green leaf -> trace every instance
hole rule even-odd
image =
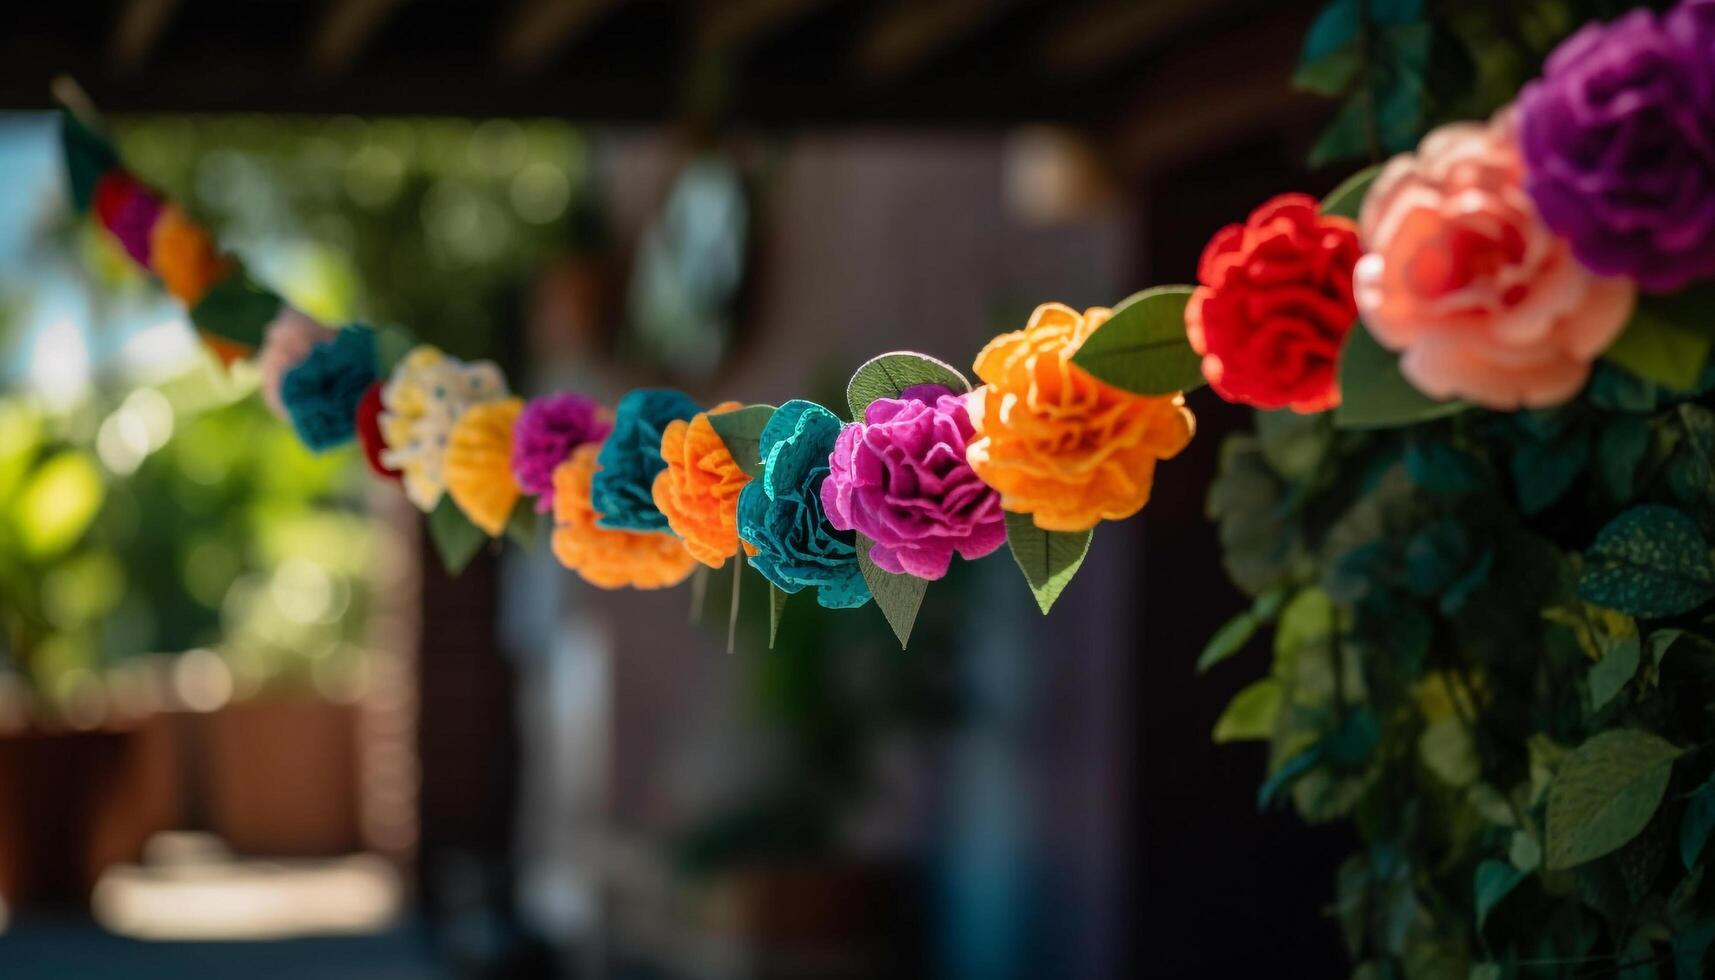
[[[1474,897],[1477,930],[1481,932],[1492,909],[1524,880],[1525,874],[1511,864],[1496,860],[1485,860],[1479,864],[1475,872]]]
[[[1231,657],[1244,647],[1254,635],[1260,623],[1253,612],[1247,609],[1230,619],[1217,630],[1207,643],[1197,661],[1196,666],[1199,673],[1205,672],[1213,666]]]
[[[1345,180],[1322,200],[1320,209],[1323,214],[1343,217],[1353,220],[1357,219],[1365,196],[1382,170],[1382,165],[1375,165],[1360,171]]]
[[[1334,408],[1334,423],[1338,428],[1357,429],[1396,427],[1443,417],[1462,411],[1465,404],[1457,401],[1438,402],[1419,392],[1400,374],[1397,355],[1379,345],[1360,321],[1349,332],[1339,363],[1340,404]]]
[[[1614,636],[1603,634],[1596,638],[1602,649],[1602,655],[1588,671],[1588,686],[1592,711],[1600,711],[1620,692],[1636,673],[1641,659],[1641,642],[1634,623],[1628,617],[1629,632]]]
[[[1509,463],[1521,509],[1527,514],[1540,513],[1564,496],[1587,466],[1590,454],[1590,441],[1582,431],[1575,431],[1555,438],[1527,441],[1515,448]]]
[[[1427,725],[1419,736],[1417,745],[1419,757],[1426,767],[1447,785],[1457,788],[1469,786],[1476,782],[1480,774],[1480,767],[1474,743],[1469,731],[1458,717],[1450,717],[1437,720]]]
[[[93,202],[95,186],[108,171],[120,165],[118,157],[111,144],[102,136],[87,126],[70,111],[62,111],[60,118],[62,146],[69,186],[74,206],[79,213],[86,212]]]
[[[190,312],[191,321],[200,330],[253,349],[260,348],[265,327],[278,314],[282,301],[277,294],[256,282],[240,264],[224,279],[213,285]]]
[[[1522,872],[1529,873],[1534,871],[1540,866],[1542,857],[1541,845],[1533,834],[1527,830],[1521,829],[1514,832],[1509,846],[1508,857],[1511,864]]]
[[[1647,504],[1631,508],[1612,520],[1600,531],[1588,555],[1578,586],[1580,595],[1588,601],[1643,618],[1671,617],[1693,610],[1715,596],[1715,564],[1695,523],[1682,512],[1663,505]]]
[[[1704,967],[1710,946],[1715,943],[1715,919],[1706,915],[1696,918],[1685,927],[1674,931],[1671,942],[1675,968],[1675,980],[1703,980],[1708,974]]]
[[[390,377],[397,364],[413,349],[419,344],[418,339],[409,331],[394,324],[376,328],[377,376],[384,380]]]
[[[1648,638],[1652,663],[1659,670],[1665,656],[1672,646],[1686,635],[1683,629],[1662,629],[1651,632]]]
[[[486,535],[469,520],[447,494],[443,494],[439,504],[428,514],[428,531],[446,571],[455,577],[465,568],[487,539]]]
[[[736,464],[753,479],[762,478],[765,464],[760,455],[760,436],[776,409],[771,405],[755,404],[724,412],[712,413],[708,416],[711,427],[722,440]]]
[[[1331,98],[1340,97],[1356,79],[1361,69],[1361,60],[1355,47],[1333,53],[1313,63],[1302,64],[1294,72],[1291,80],[1293,87]]]
[[[862,421],[868,404],[879,398],[897,398],[904,389],[923,384],[937,384],[951,388],[956,394],[971,391],[970,383],[963,374],[949,364],[920,353],[902,351],[878,355],[860,366],[849,381],[847,391],[848,404],[854,421]]]
[[[1139,292],[1117,305],[1111,318],[1096,329],[1075,353],[1072,362],[1107,384],[1138,395],[1163,395],[1192,390],[1206,383],[1201,371],[1201,358],[1191,347],[1185,331],[1184,311],[1194,287],[1186,286],[1161,286]]]
[[[1324,748],[1319,744],[1311,747],[1284,762],[1265,780],[1258,790],[1258,809],[1265,809],[1278,795],[1317,766],[1323,760]]]
[[[1612,500],[1626,502],[1632,499],[1635,474],[1652,442],[1652,430],[1647,420],[1638,416],[1622,415],[1608,421],[1600,431],[1595,448],[1596,472],[1606,493]]]
[[[769,648],[773,649],[776,641],[781,620],[789,595],[774,584],[769,583],[770,599],[770,615]]]
[[[929,581],[907,574],[894,574],[878,568],[869,557],[874,541],[861,533],[856,535],[856,541],[860,571],[875,600],[901,644],[902,649],[906,648]]]
[[[1681,821],[1679,840],[1680,853],[1684,866],[1689,870],[1695,866],[1708,841],[1711,831],[1715,829],[1715,775],[1713,775],[1692,793]]]
[[[1007,512],[1006,517],[1008,545],[1018,565],[1023,572],[1042,612],[1046,614],[1071,580],[1084,560],[1093,536],[1093,531],[1069,532],[1051,532],[1037,527],[1030,515]]]
[[[1272,736],[1283,697],[1283,688],[1279,681],[1271,677],[1259,680],[1245,687],[1234,696],[1217,720],[1213,730],[1212,739],[1216,744],[1246,740],[1266,740]]]
[[[1642,831],[1661,803],[1671,774],[1672,763],[1682,751],[1654,734],[1634,729],[1613,729],[1597,734],[1573,751],[1563,762],[1548,789],[1546,844],[1547,869],[1556,871],[1574,867],[1617,850]]]
[[[505,530],[505,537],[528,552],[533,551],[539,540],[539,530],[542,523],[542,515],[536,511],[534,499],[522,497],[515,505]]]
[[[1645,296],[1641,298],[1630,322],[1603,356],[1636,376],[1678,391],[1689,391],[1696,388],[1715,342],[1715,324],[1711,323],[1710,310],[1715,308],[1715,286],[1700,285],[1665,296]]]

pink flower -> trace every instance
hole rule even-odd
[[[1488,123],[1451,123],[1428,134],[1414,154],[1402,154],[1388,163],[1366,197],[1360,217],[1360,235],[1366,252],[1354,271],[1355,298],[1363,321],[1380,344],[1401,352],[1401,372],[1424,393],[1439,399],[1462,398],[1498,410],[1566,402],[1582,388],[1593,362],[1619,334],[1634,308],[1636,286],[1629,280],[1597,276],[1576,262],[1568,243],[1549,232],[1524,188],[1525,173],[1510,106]]]
[[[265,329],[263,342],[257,356],[261,394],[268,407],[281,419],[287,419],[287,414],[280,394],[283,377],[304,360],[316,345],[333,340],[336,333],[288,305],[282,305],[279,312]]]

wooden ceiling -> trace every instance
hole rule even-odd
[[[1315,0],[326,0],[51,0],[11,4],[0,39],[0,108],[45,108],[49,79],[68,72],[111,111],[247,111],[552,116],[591,122],[658,122],[714,107],[726,118],[765,125],[827,125],[880,123],[1001,124],[1023,121],[1153,125],[1166,114],[1211,117],[1268,111],[1292,98],[1285,82]]]

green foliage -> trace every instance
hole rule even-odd
[[[1398,355],[1380,346],[1360,321],[1350,329],[1339,363],[1340,404],[1334,409],[1333,416],[1338,427],[1357,429],[1396,427],[1434,419],[1458,412],[1465,407],[1461,402],[1438,402],[1422,394],[1399,373]]]
[[[898,639],[902,650],[906,648],[929,583],[925,580],[911,575],[889,573],[875,565],[870,556],[874,541],[861,533],[856,538],[860,570],[877,606],[881,610]]]
[[[1287,801],[1307,822],[1350,821],[1363,848],[1340,868],[1334,912],[1359,975],[1402,977],[1629,975],[1642,967],[1699,976],[1715,931],[1715,897],[1702,895],[1715,821],[1715,712],[1715,617],[1707,616],[1715,591],[1715,421],[1708,368],[1689,389],[1599,363],[1583,396],[1557,409],[1500,414],[1459,406],[1389,404],[1391,361],[1379,356],[1344,392],[1361,418],[1286,419],[1258,412],[1255,433],[1229,437],[1208,500],[1230,576],[1258,602],[1289,596],[1273,626],[1274,655],[1265,669],[1246,655],[1269,622],[1255,607],[1241,612],[1212,638],[1200,662],[1207,671],[1249,675],[1214,725],[1218,741],[1266,740],[1269,759],[1258,802]]]
[[[1186,333],[1184,312],[1193,290],[1190,286],[1158,286],[1130,296],[1116,307],[1112,316],[1087,338],[1073,357],[1073,362],[1106,383],[1139,395],[1163,395],[1196,389],[1206,383],[1201,371],[1201,357],[1191,348]]]
[[[1030,515],[1007,512],[1006,517],[1008,545],[1042,612],[1046,614],[1079,569],[1088,551],[1093,535],[1091,531],[1073,532],[1054,532],[1038,528]]]
[[[897,398],[902,391],[913,386],[927,384],[943,385],[958,393],[970,392],[971,387],[964,375],[952,366],[929,356],[911,352],[894,352],[876,356],[859,367],[848,382],[847,397],[852,419],[862,421],[867,405],[879,398]]]

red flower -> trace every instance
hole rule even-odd
[[[1204,249],[1198,272],[1201,285],[1195,290],[1184,313],[1190,345],[1203,356],[1202,371],[1214,390],[1226,400],[1265,409],[1288,407],[1300,413],[1315,413],[1338,405],[1337,365],[1341,347],[1357,316],[1352,284],[1353,269],[1361,252],[1355,224],[1344,218],[1320,215],[1317,200],[1302,194],[1281,194],[1258,208],[1243,225],[1231,225],[1219,231]]]
[[[382,409],[381,390],[384,383],[377,381],[368,388],[358,405],[356,419],[357,436],[369,466],[378,475],[386,479],[399,480],[401,475],[399,471],[385,465],[381,459],[381,453],[387,448],[379,424],[379,415]]]

